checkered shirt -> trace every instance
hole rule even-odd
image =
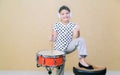
[[[57,36],[54,42],[54,50],[65,51],[67,48],[69,44],[72,40],[73,31],[76,26],[77,25],[71,22],[67,25],[65,25],[60,22],[59,22],[55,24],[52,29],[57,32]]]

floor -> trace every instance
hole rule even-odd
[[[44,71],[45,72],[39,71],[0,71],[0,75],[48,75],[48,73]],[[106,75],[120,75],[120,71],[107,71]],[[66,75],[74,75],[73,72],[66,71],[65,74]],[[50,74],[53,75],[55,75],[55,73]]]

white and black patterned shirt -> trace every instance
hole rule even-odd
[[[67,48],[69,44],[72,40],[73,31],[76,26],[76,24],[71,22],[69,24],[65,25],[60,22],[59,22],[55,24],[52,29],[57,32],[57,34],[56,38],[54,42],[54,50],[65,51]]]

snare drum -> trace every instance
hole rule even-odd
[[[65,56],[64,52],[59,51],[55,50],[50,51],[52,50],[42,50],[38,52],[37,55],[37,66],[40,67],[38,66],[43,66],[48,67],[46,66],[50,67],[54,67],[62,65],[65,61]]]

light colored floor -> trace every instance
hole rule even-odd
[[[48,74],[45,70],[44,72],[40,71],[0,71],[0,75],[48,75]],[[105,75],[120,75],[120,71],[107,71],[107,74]],[[74,75],[73,72],[67,71],[66,70],[65,75]],[[55,75],[55,72],[51,74],[51,75]]]

